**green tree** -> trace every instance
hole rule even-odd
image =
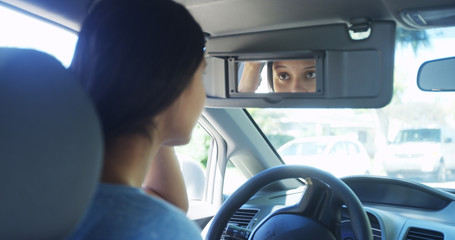
[[[422,47],[428,47],[430,46],[430,42],[428,34],[425,30],[413,30],[402,28],[397,28],[396,33],[396,45],[399,46],[405,47],[409,46],[413,49],[414,53],[415,54],[416,54],[419,48]]]
[[[282,118],[288,118],[288,116],[284,116],[282,112],[274,111],[263,111],[259,109],[249,108],[248,112],[266,136],[267,138],[274,147],[277,148],[282,145],[291,140],[295,138],[294,137],[283,133],[285,128],[285,121],[281,121]]]
[[[186,145],[175,147],[176,153],[180,155],[184,155],[192,158],[199,163],[205,168],[206,168],[208,156],[208,153],[212,139],[208,133],[207,133],[198,123],[193,131],[192,137],[190,142]]]

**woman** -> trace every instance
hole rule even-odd
[[[273,70],[269,72],[268,81],[269,87],[271,91],[280,93],[287,92],[316,92],[316,64],[314,59],[302,59],[298,60],[282,60],[270,62],[266,65]],[[255,92],[260,83],[261,79],[260,75],[264,64],[261,62],[245,62],[242,74],[238,89],[239,92]]]
[[[188,143],[193,129],[205,103],[205,93],[202,82],[202,74],[205,67],[205,61],[203,57],[204,37],[200,27],[184,7],[172,1],[166,0],[105,0],[98,3],[91,11],[82,26],[73,61],[70,68],[77,75],[94,102],[102,122],[105,138],[105,153],[101,183],[85,219],[72,238],[81,239],[200,239],[200,229],[185,217],[185,213],[174,206],[186,209],[188,204],[182,176],[172,147]],[[142,187],[154,196],[147,195]]]

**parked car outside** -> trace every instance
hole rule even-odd
[[[376,159],[383,164],[384,168],[388,176],[402,176],[406,175],[410,177],[414,176],[427,177],[429,176],[438,181],[445,181],[449,170],[455,169],[455,144],[454,140],[455,134],[455,130],[447,128],[413,128],[400,130],[394,141],[387,146],[377,154]]]
[[[339,177],[364,174],[369,173],[370,163],[370,159],[364,146],[359,141],[347,138],[334,136],[319,136],[317,137],[299,138],[288,142],[278,149],[278,152],[285,163],[287,164],[306,165],[322,169],[330,172]]]

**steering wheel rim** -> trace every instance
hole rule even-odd
[[[307,185],[307,189],[304,194],[301,201],[298,204],[280,211],[290,212],[306,210],[307,207],[312,205],[307,205],[308,201],[314,201],[310,198],[318,197],[319,195],[315,193],[325,185],[342,204],[346,205],[351,219],[352,226],[356,239],[360,239],[364,240],[373,239],[370,224],[367,216],[360,201],[351,189],[342,181],[329,173],[309,166],[293,165],[283,165],[268,169],[251,178],[233,193],[223,204],[218,212],[214,217],[206,236],[206,240],[219,240],[226,225],[234,212],[247,202],[252,196],[265,186],[276,181],[291,178],[303,178],[310,182],[318,183],[314,185]],[[262,226],[258,225],[252,235]],[[331,200],[328,204],[334,203]]]

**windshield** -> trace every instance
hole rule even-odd
[[[418,68],[424,62],[429,60],[455,56],[455,27],[415,31],[398,28],[397,33],[395,56],[394,89],[392,101],[385,107],[378,109],[248,109],[250,114],[279,154],[285,164],[301,164],[317,167],[332,172],[335,176],[342,177],[352,175],[378,175],[410,179],[438,187],[454,188],[455,178],[452,173],[455,168],[455,135],[451,136],[451,129],[455,127],[455,93],[445,92],[423,92],[419,90],[416,83]]]

